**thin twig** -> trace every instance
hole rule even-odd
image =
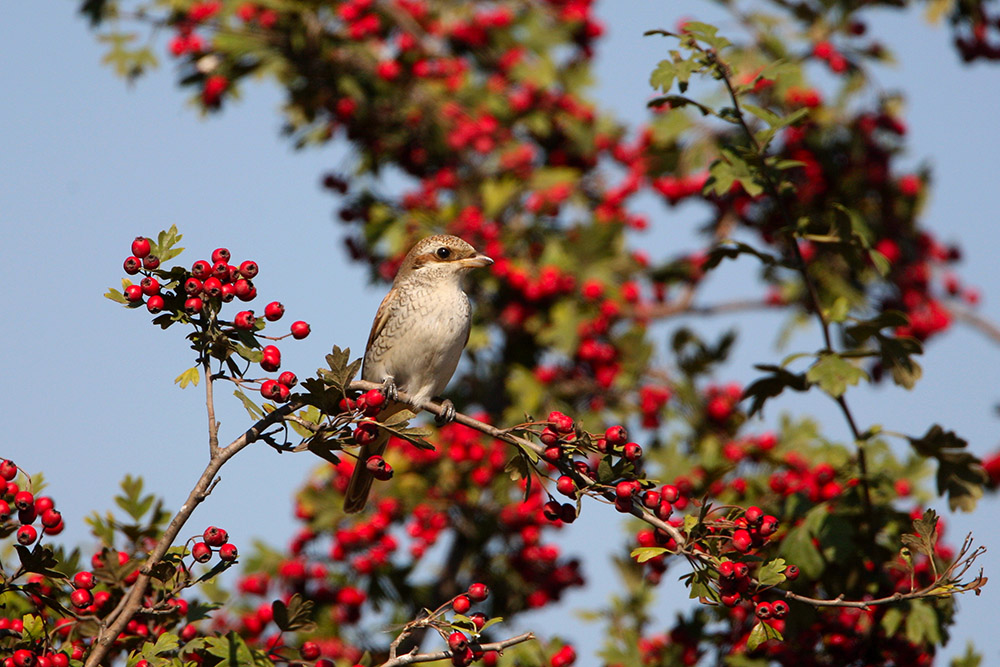
[[[210,358],[206,355],[203,359],[202,367],[205,384],[207,416],[208,414],[209,438],[210,456],[214,457],[218,450],[218,436],[219,424],[215,419],[214,396],[213,387],[214,383],[210,368]]]
[[[451,658],[453,654],[450,650],[422,654],[412,652],[393,658],[381,664],[380,667],[395,667],[417,663],[438,661]],[[475,651],[495,651],[500,652],[504,649],[536,638],[532,632],[528,632],[502,641],[483,644],[470,642],[469,647]]]

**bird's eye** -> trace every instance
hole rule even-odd
[[[441,259],[447,259],[451,254],[450,248],[444,247],[439,247],[436,252],[436,255]]]

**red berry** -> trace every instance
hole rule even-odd
[[[165,305],[163,297],[157,294],[157,295],[150,296],[147,302],[147,309],[151,314],[156,314],[162,311]]]
[[[482,583],[474,583],[469,586],[468,592],[468,596],[472,601],[479,602],[483,601],[488,597],[489,591],[488,587]]]
[[[228,282],[230,277],[230,267],[226,261],[220,261],[214,263],[212,267],[212,276],[218,278],[222,282]]]
[[[486,617],[482,612],[477,612],[469,617],[470,619],[476,627],[477,631],[481,631],[485,625],[487,621]]]
[[[755,610],[756,616],[762,620],[771,618],[774,614],[773,608],[770,602],[762,601],[757,604]]]
[[[11,513],[11,509],[8,503],[4,500],[0,498],[0,523],[6,522],[6,520],[10,517]]]
[[[36,657],[35,653],[26,649],[19,649],[13,653],[12,662],[15,667],[36,667]]]
[[[468,647],[468,642],[466,636],[462,633],[457,631],[450,634],[448,638],[448,644],[451,651],[462,652]]]
[[[798,567],[794,565],[789,565],[785,568],[784,575],[788,580],[793,581],[797,579],[800,573],[800,571]]]
[[[625,427],[620,425],[610,426],[606,431],[604,438],[608,444],[615,445],[623,445],[627,440],[627,431]]]
[[[160,286],[158,282],[155,278],[147,276],[142,279],[139,284],[144,294],[150,296],[158,294],[160,290]]]
[[[777,600],[772,603],[771,604],[774,617],[780,619],[785,617],[789,611],[789,607],[787,603],[783,600]]]
[[[772,535],[778,530],[779,522],[777,518],[771,515],[766,515],[762,518],[759,530],[760,535],[764,537],[768,537]]]
[[[276,372],[280,367],[281,358],[280,351],[275,345],[268,345],[263,348],[262,353],[262,359],[260,364],[263,369],[268,372]]]
[[[301,646],[299,650],[299,654],[302,659],[309,660],[315,660],[320,657],[321,653],[320,647],[316,642],[310,641],[306,641]]]
[[[218,551],[220,559],[225,562],[234,562],[238,556],[238,550],[235,544],[227,543],[221,546]]]
[[[390,479],[393,474],[393,468],[386,462],[382,456],[375,455],[368,458],[365,463],[366,468],[376,480],[384,481]]]
[[[577,517],[576,508],[575,504],[565,503],[559,507],[559,519],[565,523],[573,523]]]
[[[574,422],[570,417],[558,411],[552,411],[548,416],[548,420],[553,426],[554,430],[561,434],[567,434],[573,432],[574,428]]]
[[[14,504],[17,509],[21,510],[25,510],[34,506],[34,495],[27,491],[18,491],[14,497]]]
[[[279,384],[284,386],[290,388],[294,387],[297,383],[297,377],[292,371],[286,371],[281,373],[278,379]]]
[[[664,501],[671,503],[675,503],[680,496],[678,487],[673,485],[666,485],[661,488],[661,496]]]
[[[752,545],[752,539],[749,532],[744,529],[739,529],[733,532],[732,544],[735,549],[743,553],[749,551]]]
[[[159,258],[153,255],[149,255],[142,260],[143,268],[151,271],[159,268],[161,262]]]
[[[18,521],[22,524],[30,524],[34,522],[38,515],[37,511],[33,505],[32,505],[24,509],[18,511]]]
[[[452,606],[455,613],[464,614],[471,608],[471,602],[469,598],[463,594],[454,599]]]
[[[261,385],[260,390],[262,397],[268,400],[277,400],[280,396],[280,386],[277,381],[269,379],[264,381]]]
[[[241,330],[252,330],[254,327],[256,322],[256,318],[253,311],[242,311],[237,313],[234,319],[234,327]]]
[[[151,243],[149,239],[144,237],[139,236],[134,239],[131,246],[131,253],[136,257],[142,259],[151,253]]]
[[[214,265],[215,264],[222,262],[227,264],[231,257],[230,251],[226,248],[218,248],[212,252],[211,259]]]
[[[203,534],[203,538],[206,544],[213,547],[218,547],[228,542],[228,533],[223,529],[213,526],[206,528]]]
[[[9,460],[0,461],[0,478],[8,482],[14,479],[17,473],[17,468],[13,461]]]
[[[569,476],[563,474],[557,481],[556,487],[559,492],[569,497],[575,497],[576,485],[573,479]]]
[[[738,592],[730,594],[725,594],[721,595],[720,600],[724,606],[729,607],[735,607],[739,603],[741,598],[740,594]]]
[[[616,486],[616,496],[620,499],[630,499],[636,489],[636,483],[632,481],[621,481]]]
[[[730,579],[734,577],[735,573],[735,564],[731,561],[724,561],[719,564],[718,569],[719,574],[721,578],[726,579]]]
[[[184,292],[190,296],[195,296],[200,294],[203,290],[203,282],[197,278],[193,277],[189,277],[184,283]]]
[[[652,490],[648,490],[642,494],[642,502],[644,506],[651,510],[655,510],[661,503],[661,495],[658,491]]]
[[[763,518],[763,512],[758,506],[751,506],[746,509],[744,517],[749,525],[758,525]]]
[[[88,571],[82,571],[75,574],[73,578],[73,585],[77,588],[89,590],[95,586],[94,574]]]
[[[27,546],[35,542],[37,538],[37,531],[32,525],[22,525],[17,532],[17,539],[18,543],[24,546]]]
[[[130,256],[124,261],[123,266],[125,272],[129,275],[135,275],[141,269],[142,263],[141,259],[134,256]]]
[[[191,272],[194,277],[203,281],[210,277],[211,277],[212,265],[208,262],[204,260],[197,260],[192,266]]]
[[[268,304],[265,308],[265,318],[269,321],[278,321],[283,315],[285,310],[284,305],[276,301]]]
[[[215,298],[221,296],[222,290],[222,284],[220,280],[213,276],[204,280],[204,292],[211,298]]]
[[[136,284],[126,286],[124,294],[127,300],[131,303],[142,303],[143,297],[142,288]]]
[[[191,554],[196,561],[204,563],[211,559],[212,552],[210,547],[203,542],[196,542],[191,549]]]
[[[638,443],[630,442],[625,445],[624,450],[624,457],[627,461],[634,462],[638,460],[642,457],[643,451],[641,447]]]
[[[542,509],[544,517],[549,521],[556,521],[560,520],[561,509],[561,505],[558,501],[550,500],[544,504]]]
[[[61,513],[59,511],[52,509],[48,509],[41,513],[41,523],[46,528],[55,528],[62,523]]]
[[[70,599],[74,607],[81,609],[90,605],[93,603],[93,594],[87,589],[78,588],[72,592]]]
[[[291,326],[291,332],[294,339],[303,339],[307,337],[311,330],[309,325],[303,321],[296,321]]]
[[[741,562],[737,562],[734,566],[734,573],[737,579],[741,579],[745,578],[749,576],[749,566],[745,563]]]
[[[234,284],[234,289],[237,297],[242,301],[249,301],[256,297],[256,290],[251,281],[240,277]]]
[[[239,272],[241,276],[247,279],[252,279],[259,273],[259,267],[255,261],[247,260],[240,264],[239,268]]]
[[[201,312],[203,308],[203,300],[198,297],[191,297],[186,299],[184,305],[186,314],[195,315]]]

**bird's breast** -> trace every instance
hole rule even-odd
[[[467,295],[457,286],[417,285],[401,286],[384,325],[366,352],[363,378],[380,383],[386,375],[392,375],[399,389],[413,395],[421,401],[429,399],[443,391],[458,365],[469,331],[471,320],[471,308]]]

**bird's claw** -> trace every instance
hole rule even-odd
[[[435,422],[439,425],[447,424],[454,421],[457,413],[454,405],[451,400],[446,399],[441,402],[442,411],[439,415],[435,416]]]
[[[390,400],[398,400],[398,391],[393,376],[389,375],[383,379],[381,391],[386,398]]]

